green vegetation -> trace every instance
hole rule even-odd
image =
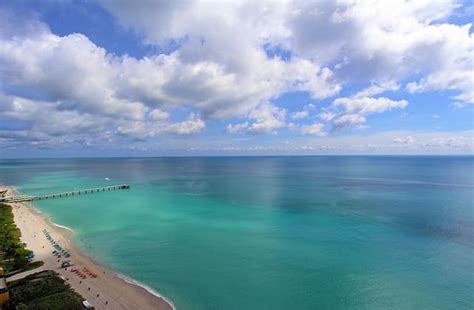
[[[82,302],[84,299],[71,288],[56,272],[49,270],[36,273],[19,280],[14,281],[9,283],[10,297],[10,309],[27,310],[52,310],[69,309],[73,310],[78,309],[83,309]]]
[[[4,204],[0,204],[0,266],[4,268],[8,272],[15,273],[35,268],[43,264],[38,262],[31,265],[29,258],[32,254],[32,251],[26,249],[24,244],[20,240],[21,233],[15,224],[11,206]]]
[[[6,309],[29,310],[36,310],[83,309],[82,303],[83,298],[78,294],[53,271],[48,270],[30,275],[22,279],[11,282],[8,285],[10,296],[10,301]],[[20,240],[21,232],[15,224],[11,206],[4,204],[0,204],[0,265],[8,272],[7,276],[11,276],[17,273],[33,269],[43,265],[41,261],[29,262],[33,252],[28,250]]]

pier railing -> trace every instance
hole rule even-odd
[[[127,184],[121,184],[117,185],[102,187],[88,189],[84,189],[65,192],[32,196],[28,195],[23,195],[7,197],[0,197],[0,202],[11,203],[16,202],[20,202],[40,200],[44,200],[56,198],[60,198],[81,195],[110,191],[117,190],[128,189],[131,187]]]

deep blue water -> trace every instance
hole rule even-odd
[[[111,267],[152,287],[171,299],[179,309],[473,309],[474,302],[474,157],[259,157],[86,159],[0,160],[0,182],[15,185],[26,195],[129,182],[130,190],[38,202],[35,206],[47,213],[53,221],[74,228],[76,242]]]

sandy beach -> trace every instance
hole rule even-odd
[[[44,266],[10,277],[9,281],[21,278],[26,275],[44,270],[53,270],[57,272],[80,294],[85,298],[97,309],[150,309],[169,310],[174,308],[170,302],[156,295],[137,285],[128,282],[121,278],[118,274],[95,261],[82,250],[72,243],[72,231],[53,225],[46,216],[36,211],[28,203],[11,203],[16,224],[21,231],[21,240],[27,244],[27,248],[34,251],[35,256],[34,260],[44,261]],[[66,250],[70,253],[69,261],[75,266],[61,269],[60,265],[64,257],[59,258],[51,254],[55,249],[44,233],[45,230]],[[70,270],[77,268],[82,271],[84,267],[97,274],[96,279],[88,275],[84,280]],[[9,196],[17,193],[13,187],[5,186],[0,186],[1,189],[9,189]]]

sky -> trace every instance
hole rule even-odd
[[[472,24],[474,13],[474,2],[449,0],[319,1],[303,0],[258,1],[66,0],[31,1],[0,1],[0,158],[48,157],[261,155],[390,154],[474,154],[474,37]]]

